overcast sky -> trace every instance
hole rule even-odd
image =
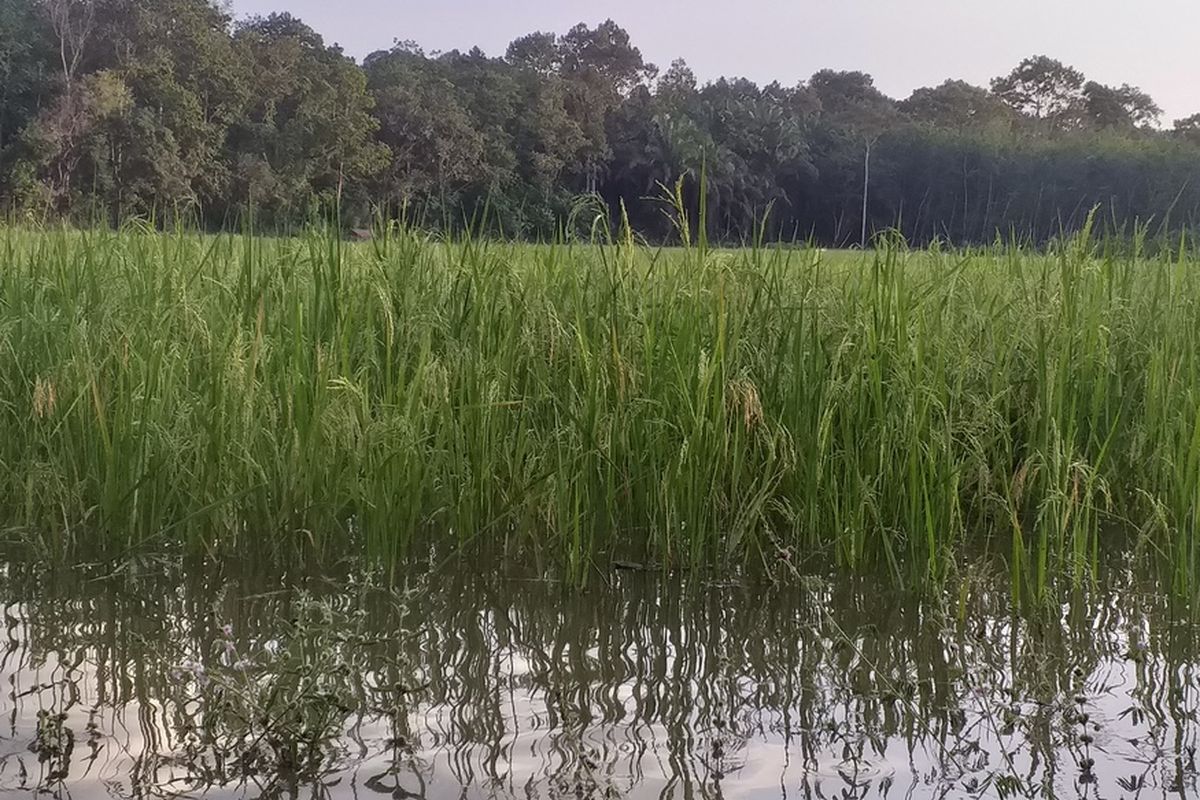
[[[509,40],[535,30],[562,32],[581,20],[593,25],[610,16],[627,29],[646,57],[664,69],[675,58],[684,57],[703,81],[724,75],[794,84],[821,68],[860,69],[872,74],[881,90],[900,99],[915,89],[954,77],[983,85],[1031,54],[1048,54],[1081,69],[1089,78],[1110,84],[1133,83],[1150,93],[1164,109],[1164,123],[1200,111],[1200,0],[776,0],[589,0],[230,0],[237,16],[281,10],[292,12],[358,59],[375,50],[390,47],[394,40],[416,40],[426,51],[465,50],[477,45],[491,55],[502,55]]]

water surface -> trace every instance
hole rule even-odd
[[[888,589],[880,580],[849,577],[721,578],[614,571],[581,591],[492,563],[412,569],[390,582],[345,569],[331,575],[262,575],[151,560],[112,569],[57,570],[11,561],[0,572],[5,631],[0,642],[0,791],[84,798],[178,796],[372,798],[695,798],[1190,797],[1195,793],[1199,646],[1187,609],[1173,608],[1160,587],[1115,558],[1098,587],[1073,593],[1045,614],[1014,614],[1005,577],[980,566],[935,598]],[[286,654],[320,665],[298,720],[319,697],[333,736],[311,745],[316,756],[302,764],[238,759],[229,747],[240,725],[220,700],[302,671]]]

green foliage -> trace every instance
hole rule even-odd
[[[993,79],[991,86],[993,93],[1017,112],[1055,126],[1070,127],[1078,112],[1085,78],[1081,72],[1055,59],[1044,56],[1035,56],[1023,60],[1009,75]]]
[[[837,71],[826,69],[816,72],[809,81],[809,85],[819,101],[823,110],[831,114],[843,114],[871,108],[881,109],[889,106],[891,101],[877,89],[871,76],[858,71]]]
[[[192,208],[227,191],[229,175],[222,153],[227,126],[239,115],[248,86],[233,59],[227,17],[207,3],[178,0],[150,4],[124,0],[78,3],[57,0],[44,4],[63,51],[75,53],[72,60],[63,59],[62,89],[55,101],[26,130],[27,154],[53,198],[53,210],[61,211],[91,205],[104,210],[115,222],[134,215]]]
[[[761,84],[731,76],[704,83],[680,60],[661,75],[613,20],[519,37],[497,58],[474,49],[429,55],[408,41],[356,63],[300,20],[284,12],[234,23],[225,7],[208,0],[0,0],[0,205],[25,217],[117,225],[130,218],[152,219],[160,227],[182,218],[211,230],[236,228],[248,219],[261,229],[292,232],[336,207],[349,227],[365,227],[373,218],[408,219],[453,235],[469,227],[488,235],[546,241],[573,223],[572,209],[596,201],[647,239],[670,242],[674,233],[659,201],[660,189],[683,177],[682,197],[694,219],[705,206],[705,234],[714,241],[744,243],[757,238],[867,246],[877,233],[896,228],[911,242],[989,243],[1016,230],[1038,245],[1081,227],[1091,207],[1101,205],[1100,224],[1115,234],[1153,220],[1167,238],[1200,226],[1200,143],[1193,118],[1181,119],[1171,133],[1154,128],[1162,112],[1148,94],[1128,84],[1104,86],[1049,56],[1031,56],[986,89],[955,81],[918,89],[902,103],[885,96],[866,72],[822,70],[798,84]]]
[[[352,247],[318,232],[297,240],[6,229],[0,240],[0,430],[0,504],[3,528],[54,555],[88,547],[115,552],[173,542],[194,551],[284,558],[361,550],[386,563],[431,541],[486,542],[515,551],[545,551],[582,576],[594,559],[617,557],[695,567],[794,554],[829,559],[851,568],[882,566],[914,581],[942,579],[964,546],[999,548],[1010,560],[1015,586],[1039,595],[1056,574],[1083,580],[1110,530],[1133,528],[1145,546],[1166,554],[1182,586],[1193,586],[1200,560],[1194,536],[1200,484],[1197,271],[1187,251],[1157,256],[1080,237],[1060,242],[1046,256],[1009,246],[969,255],[910,251],[893,239],[860,256],[805,249],[715,250],[701,234],[688,249],[653,251],[636,246],[629,231],[614,244],[495,245],[467,238],[438,244],[405,230],[383,230],[371,244]],[[681,213],[678,236],[690,238],[693,227]]]
[[[0,169],[4,164],[6,153],[20,132],[36,114],[39,107],[51,90],[53,65],[51,58],[51,32],[49,21],[40,15],[28,0],[0,0]]]
[[[1188,138],[1196,141],[1200,141],[1200,113],[1174,121],[1174,133],[1179,136]]]
[[[900,109],[915,121],[941,130],[980,130],[1010,126],[1014,120],[1003,101],[988,90],[957,80],[949,80],[938,86],[918,89],[907,99],[899,104]]]
[[[1083,108],[1086,120],[1094,126],[1104,128],[1128,128],[1154,125],[1162,115],[1162,111],[1149,95],[1137,88],[1126,84],[1116,88],[1102,85],[1090,80],[1083,88]]]
[[[233,43],[253,72],[256,90],[244,117],[230,134],[230,147],[236,155],[239,195],[244,202],[275,216],[278,223],[297,216],[315,197],[332,203],[341,203],[348,183],[353,185],[380,170],[387,161],[386,149],[373,138],[379,122],[370,114],[374,105],[364,73],[336,48],[326,47],[319,34],[289,14],[274,14],[239,25]]]

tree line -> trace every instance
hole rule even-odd
[[[513,237],[550,237],[575,219],[583,197],[654,241],[674,235],[663,192],[674,189],[693,210],[703,205],[708,236],[733,243],[760,236],[853,245],[884,229],[898,229],[912,241],[985,242],[1012,235],[1037,243],[1079,227],[1094,208],[1104,224],[1129,231],[1138,221],[1162,230],[1200,229],[1200,113],[1161,129],[1161,109],[1138,87],[1101,85],[1052,57],[1033,56],[983,88],[953,79],[898,100],[885,96],[865,72],[822,70],[803,81],[762,85],[740,77],[701,83],[683,60],[661,70],[646,61],[625,30],[611,20],[559,34],[536,32],[513,41],[501,57],[475,50],[428,53],[408,40],[356,62],[299,19],[284,12],[237,21],[211,0],[0,0],[0,205],[13,214],[117,223],[129,218],[186,216],[211,229],[237,224],[251,208],[259,224],[286,229],[335,204],[350,222],[403,213],[430,226],[484,225]]]

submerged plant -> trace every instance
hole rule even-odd
[[[208,659],[186,659],[173,669],[173,677],[184,683],[186,697],[180,698],[179,709],[195,708],[184,728],[188,731],[179,760],[197,784],[220,786],[270,775],[277,782],[311,782],[340,762],[347,724],[354,717],[401,714],[406,708],[389,679],[399,674],[400,664],[381,664],[367,653],[376,637],[368,635],[365,610],[339,611],[328,602],[301,597],[295,605],[287,634],[262,641],[241,641],[230,623],[223,626]],[[380,697],[396,701],[382,709]]]

